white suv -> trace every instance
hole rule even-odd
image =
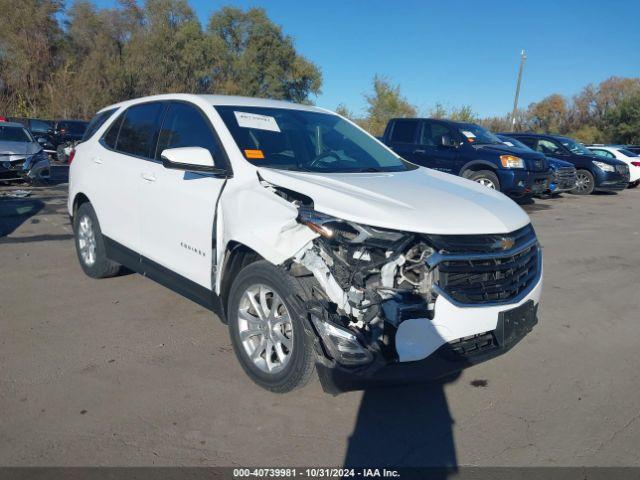
[[[506,351],[535,326],[542,285],[542,253],[528,216],[512,200],[471,181],[408,163],[358,126],[331,112],[311,106],[250,98],[172,94],[127,101],[101,110],[91,123],[85,141],[78,145],[70,170],[68,210],[73,220],[79,260],[85,273],[96,279],[115,275],[122,265],[145,275],[217,313],[228,324],[232,343],[243,369],[258,385],[282,393],[305,383],[316,368],[326,389],[345,388],[345,383],[360,378],[424,379],[453,372]]]

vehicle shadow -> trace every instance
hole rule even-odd
[[[41,200],[35,199],[26,199],[0,198],[0,238],[10,234],[26,221],[44,208],[45,204]]]
[[[354,430],[349,439],[344,461],[344,467],[386,468],[429,468],[428,479],[445,479],[457,472],[457,459],[453,431],[454,420],[451,416],[443,386],[459,378],[459,373],[439,381],[426,384],[418,384],[365,388]]]

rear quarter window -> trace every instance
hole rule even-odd
[[[96,132],[113,114],[118,108],[113,108],[97,114],[92,118],[87,127],[81,141],[85,141],[91,138]]]

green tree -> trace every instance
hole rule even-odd
[[[52,113],[48,104],[47,85],[51,83],[52,73],[59,65],[58,52],[63,41],[62,32],[57,17],[63,10],[62,0],[22,0],[17,2],[12,0],[0,0],[0,69],[0,87],[2,91],[1,100],[8,103],[0,106],[3,110],[20,115],[47,115]]]
[[[428,114],[427,112],[428,117],[438,119],[443,119],[448,117],[448,114],[446,109],[442,104],[438,102],[432,108],[428,110]]]
[[[473,110],[471,106],[467,105],[462,106],[457,108],[452,108],[449,114],[449,117],[451,120],[463,122],[475,123],[479,121],[477,114]]]
[[[368,104],[366,124],[367,128],[371,134],[379,136],[383,133],[387,123],[391,118],[398,117],[411,117],[416,115],[416,108],[407,101],[400,93],[400,87],[392,85],[385,77],[375,76],[373,82],[373,94],[364,96]]]
[[[322,78],[319,68],[296,52],[292,38],[282,32],[281,28],[270,20],[263,9],[252,8],[245,11],[232,7],[225,7],[212,16],[209,22],[208,30],[221,47],[221,66],[213,72],[211,90],[217,92],[288,100],[296,102],[308,102],[310,95],[317,95],[320,91]]]
[[[616,143],[627,144],[640,144],[640,92],[628,96],[619,102],[616,106],[609,110],[605,116],[605,122],[607,126],[607,132],[611,140]]]
[[[538,132],[545,133],[558,133],[563,131],[565,116],[567,112],[567,103],[564,97],[558,94],[552,94],[539,102],[529,105],[529,120],[533,129]]]

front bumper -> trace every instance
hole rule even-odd
[[[595,190],[600,191],[620,191],[626,189],[629,183],[629,176],[628,169],[626,174],[615,172],[604,172],[598,169],[597,168],[595,179]]]
[[[456,305],[443,296],[437,297],[433,321],[425,318],[406,320],[399,326],[406,328],[405,332],[398,331],[403,338],[403,344],[396,347],[404,351],[404,357],[412,360],[388,362],[377,356],[371,364],[360,367],[352,368],[322,359],[318,362],[317,368],[323,387],[327,391],[333,393],[360,389],[379,384],[418,382],[432,381],[504,354],[516,345],[531,329],[537,322],[537,311],[542,289],[542,270],[540,270],[540,277],[527,294],[523,296],[516,302],[508,304],[472,307]],[[512,338],[505,340],[503,333],[504,313],[523,306],[529,302],[533,303],[535,320]]]
[[[550,182],[550,174],[547,172],[539,172],[516,169],[506,169],[498,171],[502,192],[510,196],[517,197],[527,196],[540,194],[548,189]]]

